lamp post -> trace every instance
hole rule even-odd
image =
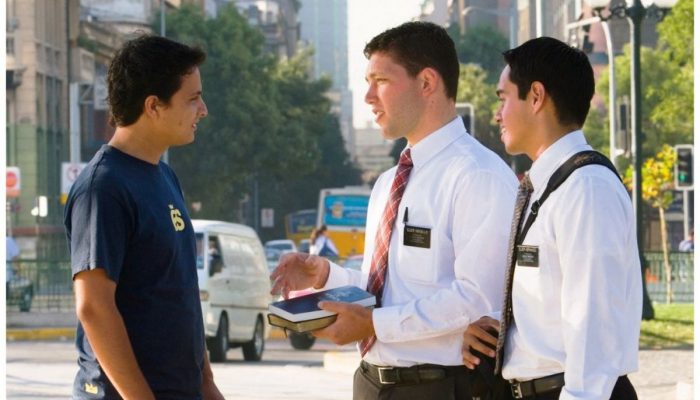
[[[610,0],[586,0],[593,9],[593,13],[603,22],[613,18],[627,18],[630,24],[631,67],[630,67],[632,147],[633,151],[633,204],[635,213],[638,245],[642,255],[644,234],[642,212],[642,182],[641,175],[643,135],[641,129],[641,98],[640,52],[641,26],[643,19],[648,16],[660,20],[678,0],[627,0],[623,3],[610,4]]]

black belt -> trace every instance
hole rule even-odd
[[[461,370],[465,368],[464,366],[453,367],[430,364],[423,364],[410,367],[394,367],[378,366],[368,363],[363,360],[360,365],[361,370],[367,375],[375,381],[383,385],[404,384],[412,384],[442,380],[449,376],[453,375],[458,369]]]
[[[543,394],[563,387],[565,383],[564,380],[564,372],[540,378],[521,382],[514,380],[509,381],[512,394],[515,399],[521,399],[539,394]]]

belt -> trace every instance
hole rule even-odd
[[[448,367],[430,364],[423,364],[410,367],[396,367],[376,366],[361,360],[360,368],[363,372],[375,381],[383,385],[402,384],[411,384],[443,380],[453,372]]]
[[[521,399],[532,396],[549,392],[563,387],[565,383],[564,380],[564,372],[540,378],[521,382],[514,380],[509,381],[509,385],[513,396],[516,399]]]

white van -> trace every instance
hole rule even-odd
[[[262,245],[255,231],[249,227],[243,225],[218,221],[192,220],[197,242],[197,268],[200,296],[208,348],[211,362],[225,362],[228,347],[242,347],[244,359],[248,361],[259,361],[262,357],[265,341],[269,335],[267,320],[267,307],[272,300],[267,264]]]

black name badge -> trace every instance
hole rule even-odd
[[[426,248],[430,248],[430,234],[431,230],[428,228],[423,228],[404,225],[404,245],[408,246]]]
[[[518,245],[517,248],[517,263],[519,266],[532,267],[539,267],[539,250],[538,246]]]

